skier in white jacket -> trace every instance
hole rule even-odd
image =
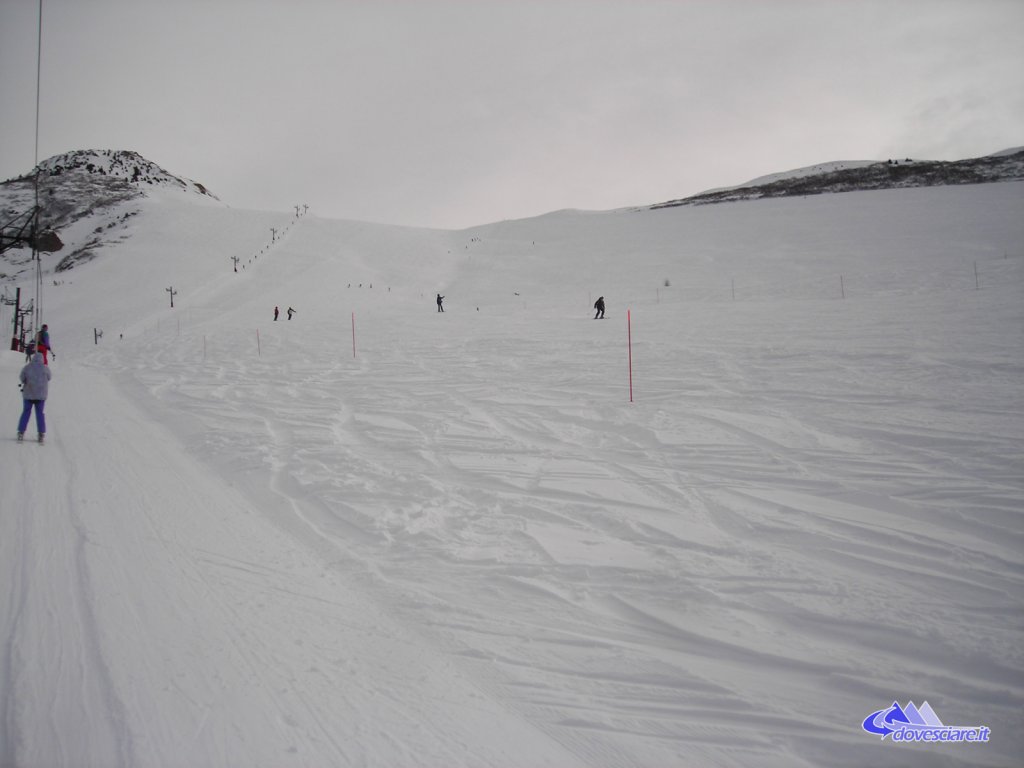
[[[31,361],[21,369],[19,377],[22,387],[22,393],[24,405],[18,426],[18,440],[22,441],[34,406],[39,442],[43,442],[46,430],[44,410],[45,401],[48,395],[48,386],[51,376],[50,367],[44,366],[42,353],[37,352],[32,355]]]

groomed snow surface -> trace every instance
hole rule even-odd
[[[867,192],[645,212],[563,213],[449,233],[236,210],[169,196],[147,202],[127,239],[74,271],[44,278],[44,308],[55,348],[46,445],[16,443],[18,353],[0,354],[0,425],[0,761],[3,766],[1019,766],[1024,750],[1024,184]],[[896,701],[927,702],[944,724],[989,726],[988,744],[898,744],[863,731],[862,720]],[[607,299],[607,319],[592,320],[597,296]]]

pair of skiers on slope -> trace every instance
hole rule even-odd
[[[25,346],[26,357],[26,361],[31,361],[33,355],[38,351],[43,355],[43,364],[48,366],[48,357],[51,352],[54,355],[48,329],[48,325],[44,324],[34,339],[30,340]]]

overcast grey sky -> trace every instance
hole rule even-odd
[[[899,158],[961,159],[1024,144],[1024,0],[373,0],[43,0],[39,159],[74,149],[133,149],[175,174],[199,181],[233,207],[284,210],[306,202],[318,216],[451,228],[534,215],[568,207],[600,210],[656,202],[823,161]],[[34,163],[38,0],[0,0],[0,179],[29,171]]]

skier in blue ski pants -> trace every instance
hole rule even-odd
[[[34,407],[39,440],[42,441],[46,431],[44,407],[48,392],[48,385],[51,375],[49,367],[44,366],[42,353],[37,352],[32,355],[32,359],[22,370],[19,376],[22,386],[22,393],[24,405],[22,414],[18,424],[18,436],[21,440],[27,427],[31,413]]]

